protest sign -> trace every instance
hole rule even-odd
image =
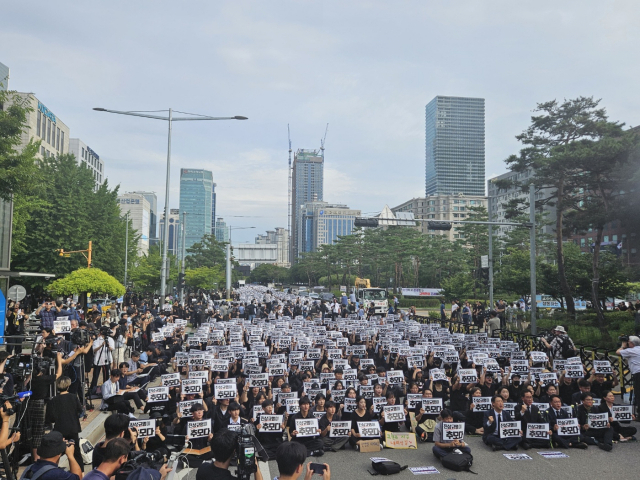
[[[211,419],[205,419],[207,420],[193,421],[187,422],[187,434],[190,439],[197,438],[208,437],[211,432]]]
[[[330,437],[345,437],[349,436],[349,433],[351,429],[351,421],[332,421],[331,424],[330,433]]]
[[[319,435],[318,419],[314,418],[309,418],[307,419],[295,419],[295,428],[297,432],[297,437],[299,438],[317,436]]]

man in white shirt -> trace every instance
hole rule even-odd
[[[120,369],[112,369],[108,380],[102,384],[101,391],[104,403],[108,405],[110,410],[115,410],[119,413],[128,414],[134,411],[129,403],[120,392],[119,381],[121,374]]]
[[[636,394],[640,392],[640,337],[636,336],[630,336],[628,341],[623,341],[620,349],[618,349],[616,353],[627,360],[634,384],[634,402],[636,409],[640,408],[640,400],[639,402],[640,395]]]
[[[109,378],[109,372],[113,361],[113,357],[112,353],[115,348],[115,342],[109,335],[111,330],[107,327],[102,327],[99,335],[93,343],[94,362],[93,371],[93,375],[91,385],[92,390],[97,386],[100,373],[102,371],[104,382]]]

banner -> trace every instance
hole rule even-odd
[[[402,288],[401,290],[402,296],[409,297],[422,297],[441,296],[442,289],[426,288]]]
[[[349,436],[349,433],[351,429],[351,421],[332,421],[331,424],[330,433],[330,437],[345,437]]]
[[[395,432],[385,431],[385,445],[387,448],[398,449],[417,449],[416,434],[411,432]]]
[[[208,437],[211,432],[211,419],[205,419],[207,420],[193,421],[187,422],[187,435],[190,439],[197,438]]]
[[[260,432],[282,432],[283,415],[268,415],[262,414],[260,417]]]

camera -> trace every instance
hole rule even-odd
[[[10,415],[15,414],[17,409],[20,407],[20,403],[18,395],[6,396],[8,395],[0,395],[0,408],[5,411]],[[5,402],[10,402],[12,406],[8,409],[5,405]]]
[[[72,343],[80,347],[84,347],[92,341],[90,333],[88,330],[84,330],[80,328],[75,328],[72,333],[70,339]]]
[[[237,441],[236,458],[237,456],[237,466],[236,475],[239,480],[249,480],[252,474],[256,472],[257,468],[256,458],[257,442],[249,429],[249,425],[243,425],[238,434]]]
[[[620,335],[618,338],[618,342],[622,343],[627,342],[629,342],[629,336],[627,335]]]

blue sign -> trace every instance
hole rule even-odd
[[[96,152],[91,149],[91,148],[87,146],[87,148],[88,152],[94,156],[95,158],[99,160],[99,157]]]
[[[40,102],[38,102],[38,110],[40,110],[44,116],[48,117],[53,123],[56,123],[56,117],[45,105]]]

